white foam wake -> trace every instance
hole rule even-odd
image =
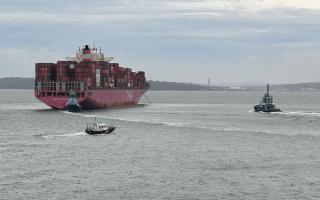
[[[43,105],[39,103],[35,103],[23,104],[15,103],[17,104],[0,104],[0,109],[7,110],[38,110],[45,109],[49,109],[51,108],[45,105]]]
[[[57,135],[43,135],[42,137],[46,138],[61,137],[69,137],[82,136],[87,134],[84,132],[75,132],[77,133],[72,133]]]
[[[177,123],[173,122],[162,122],[163,125],[177,127],[187,127],[188,125],[188,123],[184,123],[178,122]]]
[[[78,113],[74,113],[65,111],[61,111],[66,114],[75,115],[87,118],[97,118],[104,119],[115,120],[129,122],[137,122],[150,124],[161,125],[177,127],[184,127],[188,125],[187,123],[177,122],[165,122],[153,121],[142,119],[131,119],[119,117],[110,117],[99,115],[86,114]]]
[[[307,112],[296,111],[292,112],[284,112],[272,113],[275,114],[284,115],[299,116],[305,116],[316,117],[320,117],[320,113],[314,112]]]

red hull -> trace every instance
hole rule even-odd
[[[125,105],[132,105],[137,104],[142,95],[148,90],[146,89],[108,89],[106,90],[90,90],[86,91],[84,97],[78,97],[77,99],[82,108],[86,110],[89,109],[94,109],[111,107]],[[35,90],[35,95],[37,99],[49,106],[56,109],[63,109],[68,99],[68,96],[37,96],[37,90]]]
[[[91,48],[86,44],[82,49],[77,52],[75,57],[70,57],[65,60],[54,63],[35,63],[35,70],[36,77],[35,82],[35,95],[37,99],[51,107],[58,109],[62,109],[66,106],[69,108],[70,102],[79,110],[79,105],[84,109],[94,109],[125,105],[137,104],[142,95],[148,90],[150,86],[146,81],[145,72],[143,71],[133,72],[131,68],[122,67],[117,63],[111,63],[112,57],[105,57],[103,53],[98,52],[97,48]],[[67,106],[68,99],[70,100]]]

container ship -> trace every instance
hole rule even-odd
[[[146,80],[144,71],[133,72],[131,68],[120,67],[118,63],[112,63],[113,57],[105,57],[101,51],[101,47],[98,49],[94,47],[90,48],[88,44],[78,50],[75,57],[68,57],[64,60],[56,63],[35,63],[35,88],[34,93],[36,98],[50,107],[57,109],[64,109],[71,93],[76,98],[77,102],[83,110],[104,108],[117,106],[137,104],[142,95],[148,90],[150,86]]]

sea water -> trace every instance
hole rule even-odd
[[[150,91],[146,93],[151,100],[150,104],[143,96],[138,106],[70,113],[51,109],[34,98],[32,90],[0,90],[0,199],[156,199],[320,199],[320,92],[272,92],[275,102],[283,113],[255,113],[252,108],[260,99],[264,92],[204,92]],[[92,123],[95,118],[100,121],[112,124],[118,128],[112,134],[96,136],[87,135],[84,131],[87,123]]]

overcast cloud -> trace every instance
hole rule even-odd
[[[320,0],[213,0],[209,1],[187,0],[114,0],[107,1],[101,0],[84,1],[58,0],[54,1],[38,0],[1,0],[0,5],[0,31],[1,42],[0,77],[13,76],[34,77],[34,62],[54,62],[67,56],[72,56],[77,48],[85,43],[101,45],[106,55],[112,56],[124,66],[146,71],[148,79],[158,80],[206,83],[208,77],[215,83],[242,83],[255,81],[277,83],[320,81],[320,75],[319,61],[320,57]]]

